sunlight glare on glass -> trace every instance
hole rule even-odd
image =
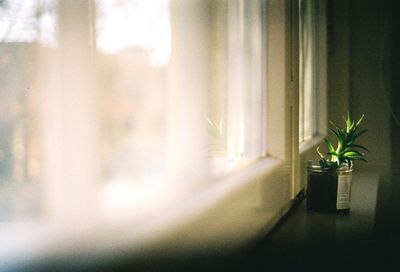
[[[38,42],[47,46],[55,47],[56,45],[55,32],[56,18],[55,12],[56,2],[55,0],[44,0],[40,1],[34,0],[4,0],[0,2],[0,42]]]
[[[97,0],[97,18],[96,22],[97,32],[97,46],[100,51],[106,53],[114,53],[132,47],[142,48],[147,52],[151,65],[155,67],[160,67],[166,65],[169,59],[171,49],[170,42],[170,23],[169,0],[138,0],[132,1],[122,0]]]

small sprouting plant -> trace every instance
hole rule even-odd
[[[319,161],[321,168],[326,169],[336,169],[345,165],[346,165],[350,168],[352,166],[352,162],[356,160],[367,161],[364,157],[365,154],[361,151],[368,151],[368,149],[361,145],[355,144],[355,141],[363,134],[368,130],[366,129],[359,130],[359,126],[363,119],[364,115],[356,122],[352,119],[348,112],[347,117],[348,118],[344,118],[346,124],[345,128],[339,128],[337,125],[330,121],[330,122],[336,129],[328,128],[335,134],[337,141],[337,145],[335,149],[334,145],[328,139],[324,139],[328,149],[327,153],[328,157],[325,157],[319,150],[318,146],[317,151],[321,158]]]

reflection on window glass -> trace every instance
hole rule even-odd
[[[223,174],[265,155],[265,50],[265,0],[199,1],[133,0],[60,1],[52,0],[0,0],[0,171],[0,184],[7,184],[28,181],[32,184],[39,184],[43,213],[56,220],[85,220],[91,216],[103,215],[104,208],[113,216],[123,208],[141,207],[141,213],[161,203],[183,186],[175,185],[182,181],[188,188],[195,179],[206,180],[211,175]],[[0,218],[5,217],[2,213],[0,202]]]
[[[299,35],[300,71],[299,79],[300,83],[299,128],[299,140],[302,142],[310,139],[317,133],[318,111],[318,79],[317,75],[318,69],[318,40],[317,5],[316,1],[310,0],[300,0],[299,12]]]
[[[250,1],[237,0],[224,2],[226,6],[219,4],[216,8],[229,11],[223,16],[218,17],[215,22],[214,32],[216,43],[213,61],[215,72],[211,75],[213,87],[210,94],[211,109],[208,120],[210,139],[210,153],[212,154],[214,171],[229,171],[236,165],[253,160],[263,155],[265,151],[265,126],[263,122],[265,115],[265,35],[263,12],[264,8],[263,1]]]
[[[36,56],[38,49],[45,50],[47,46],[55,44],[54,28],[55,20],[55,1],[51,0],[42,1],[28,0],[2,0],[0,4],[0,81],[1,85],[0,96],[0,183],[21,182],[38,178],[39,166],[39,158],[37,142],[37,102],[38,90],[36,74],[39,61]]]
[[[171,45],[170,34],[169,1],[163,0],[152,1],[140,0],[97,0],[96,5],[96,17],[98,80],[97,85],[101,103],[101,133],[103,165],[103,172],[105,179],[112,183],[108,192],[111,196],[115,193],[114,205],[130,200],[135,201],[135,196],[120,194],[119,191],[138,192],[150,188],[165,177],[166,113],[167,89],[166,80]]]
[[[40,182],[40,157],[38,121],[38,103],[39,92],[38,71],[41,61],[38,57],[38,52],[46,52],[56,45],[55,36],[56,10],[55,1],[51,0],[38,1],[34,0],[1,0],[0,5],[0,132],[0,187],[1,191],[0,216],[1,221],[15,218],[19,216],[33,215],[36,206],[28,200],[35,197],[33,193],[22,190],[7,191],[6,188],[11,187],[15,189],[22,185],[30,187]]]
[[[56,19],[55,13],[56,1],[54,0],[44,0],[40,1],[34,0],[2,0],[0,3],[0,42],[21,42],[28,43],[39,42],[48,45],[55,45],[55,29],[54,27]]]
[[[171,32],[170,27],[170,22],[169,1],[165,0],[154,0],[150,1],[134,0],[96,0],[96,14],[97,46],[100,52],[112,54],[120,52],[128,48],[135,48],[143,50],[142,54],[146,54],[150,66],[165,66],[169,60],[170,50],[170,36]]]

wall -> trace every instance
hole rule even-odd
[[[380,1],[365,0],[339,1],[330,0],[329,5],[330,10],[329,17],[329,73],[328,77],[329,91],[329,119],[340,124],[344,123],[341,118],[350,110],[354,118],[358,118],[363,114],[367,115],[362,127],[369,129],[368,133],[361,137],[359,143],[368,147],[371,151],[367,154],[368,164],[357,163],[356,168],[365,171],[378,171],[383,180],[391,180],[391,123],[389,110],[390,98],[390,82],[391,78],[390,69],[390,58],[391,54],[390,45],[390,0]]]
[[[390,90],[388,83],[390,79],[390,74],[385,68],[388,64],[388,48],[386,45],[386,36],[388,26],[387,5],[387,1],[373,1],[369,0],[365,1],[356,0],[352,2],[351,11],[351,39],[350,37],[351,48],[350,75],[351,79],[350,86],[351,90],[350,95],[350,106],[354,116],[359,116],[363,113],[367,116],[364,126],[370,129],[369,133],[359,141],[370,148],[369,160],[369,164],[365,165],[360,164],[358,168],[365,169],[378,170],[384,180],[390,180],[390,172],[391,166],[390,153],[391,149],[390,126],[390,117],[388,109]]]
[[[391,158],[392,164],[392,179],[398,181],[400,180],[400,168],[397,162],[400,161],[400,111],[399,103],[400,101],[400,80],[399,76],[400,72],[400,37],[395,31],[400,28],[400,18],[398,15],[398,9],[395,8],[395,2],[393,1],[389,3],[388,8],[390,12],[391,26],[388,30],[390,34],[390,39],[392,52],[391,71],[391,107],[392,111],[391,126],[391,133],[392,137],[391,142],[392,154]]]
[[[342,122],[342,117],[349,109],[350,104],[349,99],[349,88],[350,84],[349,71],[350,37],[349,14],[349,2],[346,0],[329,0],[327,9],[328,9],[328,80],[328,119],[336,123]]]

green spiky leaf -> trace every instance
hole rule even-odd
[[[320,162],[321,167],[328,169],[335,169],[344,165],[351,166],[353,161],[357,160],[366,161],[364,157],[365,154],[360,151],[361,150],[368,151],[368,149],[361,145],[355,144],[356,140],[368,130],[364,129],[358,132],[358,128],[364,118],[364,114],[356,123],[349,113],[348,111],[346,118],[343,117],[345,124],[345,128],[339,128],[336,124],[331,121],[329,122],[335,127],[328,129],[335,135],[337,142],[336,149],[332,142],[328,139],[324,139],[326,145],[328,149],[327,155],[331,155],[329,159],[325,158],[323,154],[317,149],[318,154],[321,157]]]
[[[365,147],[361,145],[356,144],[352,144],[348,146],[351,148],[359,148],[364,150],[368,152],[370,151]]]
[[[334,148],[332,143],[327,139],[324,139],[325,142],[330,152],[335,152],[335,148]]]
[[[356,126],[357,128],[359,126],[363,119],[365,115],[363,114],[359,120],[357,121]]]
[[[359,137],[363,134],[369,130],[367,129],[365,129],[361,131],[355,134],[354,133],[353,140],[353,141]]]
[[[319,147],[317,147],[317,152],[321,158],[321,159],[325,159],[324,155],[319,151]]]
[[[339,134],[334,130],[335,129],[329,128],[330,131],[334,133],[337,139],[339,139],[340,138]]]
[[[345,152],[343,155],[344,157],[355,156],[362,156],[365,154],[359,153],[361,152],[354,150],[350,150],[352,151]]]

